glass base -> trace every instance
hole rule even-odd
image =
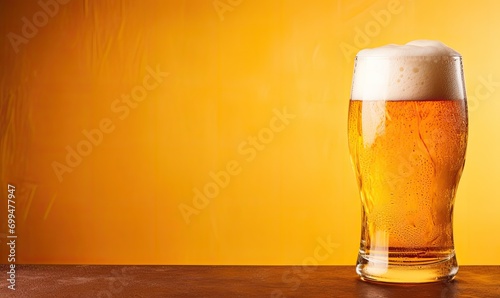
[[[444,259],[440,258],[435,261],[424,261],[420,262],[416,261],[411,262],[383,261],[374,259],[369,256],[363,256],[360,252],[358,259],[356,271],[363,281],[391,283],[425,283],[445,281],[449,281],[453,280],[458,271],[458,266],[455,253]]]

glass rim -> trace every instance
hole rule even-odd
[[[361,56],[357,55],[356,54],[355,59],[379,59],[387,60],[408,59],[436,59],[440,60],[449,59],[462,59],[462,55],[451,55],[453,56],[447,55],[416,55],[394,56],[384,56],[380,55],[372,56]]]

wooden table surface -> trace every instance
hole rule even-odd
[[[399,298],[424,297],[442,298],[447,297],[500,297],[500,266],[461,266],[456,279],[452,282],[414,285],[392,285],[367,283],[358,279],[353,266],[328,266],[312,267],[290,266],[144,266],[46,265],[16,265],[16,291],[7,289],[8,282],[5,277],[8,270],[5,264],[0,267],[4,275],[0,281],[0,297],[365,297],[369,298],[384,297],[395,297]]]

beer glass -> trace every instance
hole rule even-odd
[[[362,51],[356,55],[348,117],[348,134],[349,150],[359,189],[362,208],[362,232],[356,270],[362,280],[379,282],[412,283],[443,281],[453,279],[458,270],[454,247],[452,221],[455,195],[464,165],[468,131],[467,105],[460,54],[437,41],[415,41],[402,46],[393,45]]]

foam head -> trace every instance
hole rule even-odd
[[[465,100],[465,92],[462,71],[461,57],[459,53],[438,41],[422,40],[416,40],[403,45],[388,45],[378,48],[362,50],[357,54],[351,96],[352,100]]]

